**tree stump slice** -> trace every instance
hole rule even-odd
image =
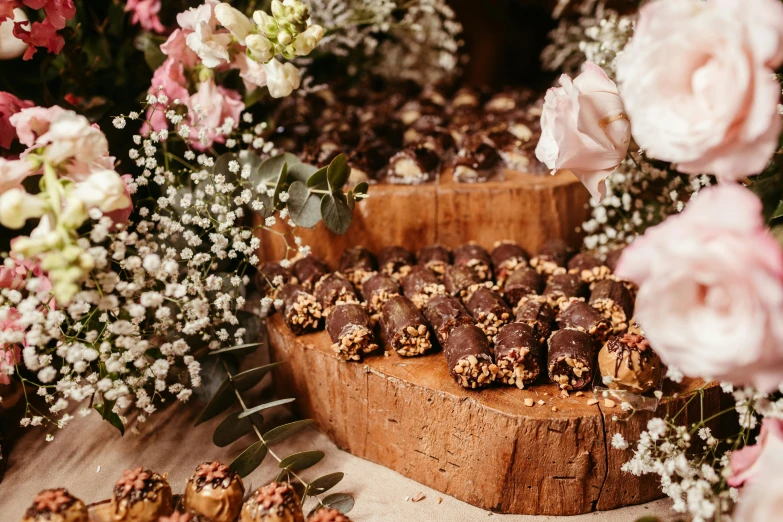
[[[534,252],[548,238],[562,238],[575,247],[579,246],[581,235],[577,230],[589,216],[589,193],[570,172],[565,171],[552,176],[506,171],[502,180],[471,184],[454,182],[450,173],[444,173],[436,182],[415,186],[380,184],[371,186],[368,198],[356,206],[352,223],[345,235],[335,235],[320,222],[314,229],[298,229],[297,234],[313,253],[331,266],[337,266],[344,248],[361,245],[375,252],[386,246],[398,244],[414,251],[438,241],[452,248],[473,239],[489,250],[497,240],[513,239],[529,252]],[[280,238],[269,234],[262,234],[259,255],[263,260],[278,260],[286,257],[286,245]],[[290,230],[286,224],[278,223],[272,228],[281,233]]]
[[[637,477],[620,471],[620,465],[631,457],[631,452],[611,448],[611,436],[620,431],[631,441],[636,440],[652,415],[642,411],[624,423],[611,421],[612,415],[621,413],[619,406],[608,410],[601,404],[587,406],[591,391],[580,397],[559,398],[555,384],[540,384],[524,390],[508,387],[494,387],[479,391],[464,390],[450,378],[441,352],[414,358],[378,354],[367,358],[361,363],[344,363],[333,355],[328,335],[323,331],[296,338],[277,314],[268,319],[271,360],[287,362],[276,370],[274,381],[278,394],[298,398],[293,404],[299,415],[313,419],[315,426],[345,451],[389,468],[430,487],[478,507],[500,513],[552,515],[573,515],[651,501],[663,496],[654,477]],[[719,411],[719,388],[711,387],[705,394],[705,413]],[[684,397],[703,384],[699,380],[686,380],[675,389]],[[662,405],[659,414],[667,407],[681,407],[684,398]],[[525,397],[536,401],[533,407],[524,406]]]

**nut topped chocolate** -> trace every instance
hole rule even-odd
[[[378,255],[378,259],[380,270],[387,275],[398,281],[407,275],[416,261],[414,254],[408,250],[400,246],[390,246],[381,250]]]
[[[651,348],[649,343],[643,335],[632,333],[627,333],[620,336],[615,336],[609,339],[599,353],[598,362],[604,385],[612,389],[619,389],[637,393],[643,393],[654,389],[661,380],[662,366],[660,359]]]
[[[333,508],[321,507],[310,516],[307,520],[307,522],[351,522],[351,520],[345,515],[339,511]]]
[[[297,494],[290,484],[273,482],[257,489],[244,504],[241,511],[240,522],[305,522],[301,504]]]
[[[121,479],[115,484],[110,505],[112,522],[151,522],[162,516],[172,513],[173,509],[171,488],[164,477],[150,470],[139,467],[132,469],[125,470]]]
[[[349,280],[355,285],[360,285],[377,272],[377,261],[374,255],[367,249],[361,246],[349,248],[344,251],[341,257],[339,269],[345,276]]]
[[[316,257],[310,255],[296,261],[292,266],[292,271],[299,284],[308,289],[312,289],[319,280],[328,273],[328,269],[324,263]]]
[[[216,522],[217,518],[213,521],[212,519],[205,520],[197,515],[190,513],[184,513],[179,511],[175,511],[175,512],[168,516],[163,516],[158,518],[156,522]],[[230,519],[233,521],[234,519]]]
[[[492,259],[490,255],[486,250],[476,243],[472,242],[461,245],[453,250],[454,265],[464,265],[472,269],[477,275],[481,281],[489,281],[492,277]]]
[[[183,500],[184,505],[187,511],[200,515],[213,522],[234,522],[239,515],[245,490],[240,477],[227,466],[217,462],[207,462],[198,466],[186,485]]]
[[[84,503],[72,495],[64,488],[42,490],[35,497],[32,504],[25,512],[22,522],[89,522],[88,511]]]
[[[451,264],[452,258],[452,252],[443,245],[435,244],[424,247],[419,251],[418,258],[418,264],[427,268],[434,272],[438,277],[442,277],[445,272],[447,266]]]
[[[564,273],[567,271],[566,267],[568,262],[573,255],[573,250],[563,241],[559,239],[550,239],[540,248],[536,256],[530,260],[530,265],[540,273],[551,275],[559,273]]]
[[[515,242],[511,240],[505,240],[496,242],[491,253],[491,257],[494,268],[495,277],[498,283],[502,284],[509,275],[518,268],[528,264],[528,257],[525,251]]]

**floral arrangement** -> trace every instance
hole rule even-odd
[[[587,246],[602,251],[627,244],[618,265],[617,276],[639,285],[635,315],[674,381],[686,376],[721,383],[722,391],[733,394],[734,406],[713,416],[685,424],[681,411],[652,419],[638,441],[626,441],[619,432],[612,440],[615,451],[628,451],[630,458],[622,469],[633,474],[659,474],[663,491],[674,500],[674,509],[696,520],[772,520],[782,498],[776,475],[783,457],[783,259],[779,232],[783,197],[779,159],[782,127],[780,69],[783,64],[783,3],[777,0],[655,0],[645,3],[636,14],[622,16],[599,7],[573,24],[563,23],[553,34],[555,41],[543,56],[553,66],[574,67],[580,56],[587,60],[576,78],[564,74],[546,96],[541,119],[542,135],[536,156],[552,169],[571,169],[593,195],[593,219],[585,225]],[[708,427],[716,418],[725,419],[734,411],[739,430],[723,439]],[[705,384],[685,404],[704,397]]]

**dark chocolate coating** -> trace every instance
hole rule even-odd
[[[315,286],[315,296],[324,311],[328,312],[332,307],[340,302],[344,303],[349,302],[358,302],[360,299],[352,283],[346,278],[338,273],[331,273],[321,279]]]
[[[545,351],[534,328],[525,323],[515,322],[502,327],[495,339],[494,351],[495,359],[500,368],[498,379],[507,384],[511,384],[521,388],[534,382],[538,377],[545,362]]]
[[[411,300],[403,296],[399,296],[389,299],[381,308],[381,327],[383,331],[384,339],[395,351],[402,355],[418,355],[431,348],[430,334],[425,318]]]
[[[265,263],[259,268],[256,279],[259,290],[266,296],[275,299],[279,294],[280,287],[285,284],[291,282],[292,278],[291,272],[276,262],[269,261]],[[274,284],[277,277],[279,277],[281,282],[277,286]]]
[[[586,297],[588,288],[579,275],[570,273],[557,274],[550,277],[542,295],[547,298],[550,304],[554,307],[562,301],[572,298]]]
[[[326,319],[326,328],[339,358],[346,360],[360,360],[362,355],[378,348],[373,335],[369,317],[363,306],[359,304],[352,303],[336,305]],[[344,342],[348,337],[351,342]]]
[[[516,243],[512,241],[502,241],[495,246],[491,253],[491,258],[494,268],[495,278],[499,281],[503,280],[508,276],[510,272],[521,266],[526,265],[529,259],[525,251]]]
[[[395,278],[400,278],[407,274],[410,269],[404,267],[411,267],[416,264],[416,260],[414,254],[408,250],[400,246],[391,246],[382,249],[378,255],[378,262],[381,271]]]
[[[561,389],[578,390],[585,388],[592,380],[592,371],[596,353],[596,346],[591,336],[578,330],[565,329],[556,331],[549,339],[548,368],[549,375],[553,382],[560,385]]]
[[[627,287],[621,282],[609,279],[606,279],[595,284],[591,293],[589,303],[601,313],[605,318],[609,320],[616,329],[626,329],[633,315],[634,309],[634,299]]]
[[[284,303],[283,310],[284,321],[295,335],[299,335],[316,330],[320,327],[322,314],[322,310],[315,297],[302,285],[289,283],[283,286],[280,292],[280,296]]]
[[[398,152],[391,157],[383,179],[388,183],[397,184],[419,184],[433,180],[437,176],[441,161],[436,152],[424,146],[412,146],[404,149]]]
[[[442,245],[435,244],[424,247],[419,251],[418,258],[418,264],[427,268],[428,268],[440,276],[442,276],[445,271],[446,266],[451,264],[452,260],[452,255],[449,249]]]
[[[510,321],[512,316],[512,311],[501,297],[495,292],[485,287],[480,287],[473,294],[468,301],[466,307],[469,312],[482,330],[491,338],[497,333],[499,328]]]
[[[475,271],[464,265],[449,265],[446,269],[443,281],[446,292],[453,296],[462,298],[466,297],[471,286],[480,284],[481,280]]]
[[[439,342],[443,345],[447,339],[452,329],[460,325],[473,325],[474,321],[465,308],[459,299],[448,295],[437,295],[430,299],[424,307],[423,312],[434,331]]]
[[[474,270],[482,281],[490,280],[492,275],[492,259],[489,253],[479,245],[475,243],[467,243],[455,248],[453,252],[454,265],[464,265]]]
[[[365,302],[366,302],[372,311],[379,312],[382,305],[390,298],[402,294],[402,291],[399,283],[386,274],[378,273],[363,283],[361,288],[361,292]]]
[[[553,329],[556,319],[556,315],[554,311],[544,298],[532,297],[528,299],[523,299],[515,310],[516,321],[528,324],[532,327],[538,336],[540,342],[545,343]]]
[[[483,331],[477,327],[470,324],[454,327],[444,345],[444,353],[450,373],[457,383],[466,388],[476,388],[490,384],[497,373],[497,367],[494,363],[489,343]],[[474,357],[477,363],[473,367],[461,365],[469,362]],[[474,376],[469,373],[471,368],[479,374]],[[459,366],[463,368],[462,374],[454,369]],[[484,374],[483,378],[478,376]]]
[[[602,266],[603,264],[600,260],[591,254],[586,252],[581,252],[572,257],[567,266],[569,270],[579,274],[584,270],[590,270]]]
[[[355,284],[361,284],[364,275],[378,271],[378,265],[374,254],[367,249],[361,246],[349,248],[344,251],[341,257],[339,269],[345,276]]]
[[[575,252],[562,240],[558,239],[550,239],[545,242],[531,261],[531,265],[535,266],[538,271],[547,271],[551,272],[551,270],[546,270],[545,266],[550,264],[559,267],[565,268],[568,262]]]
[[[432,295],[445,292],[443,288],[434,272],[420,265],[416,265],[411,269],[410,273],[401,280],[401,285],[405,296],[412,300],[420,309]]]
[[[315,284],[324,276],[328,273],[328,269],[322,261],[311,255],[295,261],[292,267],[292,271],[298,282],[300,284],[306,288],[313,288]]]
[[[571,302],[565,309],[559,313],[557,320],[558,324],[561,329],[571,328],[586,332],[599,342],[603,342],[610,333],[610,325],[607,319],[586,302],[580,300]]]
[[[485,181],[494,174],[494,170],[499,166],[501,159],[496,147],[494,143],[485,136],[477,133],[467,135],[460,145],[460,149],[453,161],[455,173],[455,180],[459,182]],[[459,167],[466,167],[474,171],[476,178],[468,178],[461,176]]]
[[[613,250],[609,252],[606,256],[604,263],[612,272],[616,271],[616,268],[625,247],[621,247]]]
[[[537,295],[541,293],[544,287],[544,278],[535,270],[529,267],[524,266],[517,269],[510,274],[504,282],[503,291],[504,298],[510,306],[515,307],[523,297],[530,295]]]

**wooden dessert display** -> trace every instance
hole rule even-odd
[[[590,405],[592,392],[561,398],[556,384],[541,384],[522,390],[512,387],[485,388],[479,392],[461,387],[449,376],[442,353],[435,353],[413,358],[401,358],[394,354],[369,356],[361,363],[345,363],[335,357],[328,334],[323,331],[296,337],[277,313],[268,320],[271,357],[276,361],[285,361],[274,378],[280,395],[298,397],[294,404],[301,415],[315,420],[315,426],[345,451],[395,470],[414,480],[476,506],[501,513],[571,515],[652,501],[662,496],[654,477],[637,477],[619,470],[622,463],[630,458],[630,452],[613,449],[610,442],[613,433],[622,433],[628,441],[636,439],[654,413],[639,411],[627,422],[613,422],[612,415],[623,415],[618,404],[610,409],[602,402]],[[687,380],[664,393],[679,393],[681,397],[659,408],[681,408],[688,393],[702,385],[701,381]],[[718,386],[707,389],[703,403],[705,414],[721,410]],[[693,416],[698,416],[699,401],[694,401]]]

